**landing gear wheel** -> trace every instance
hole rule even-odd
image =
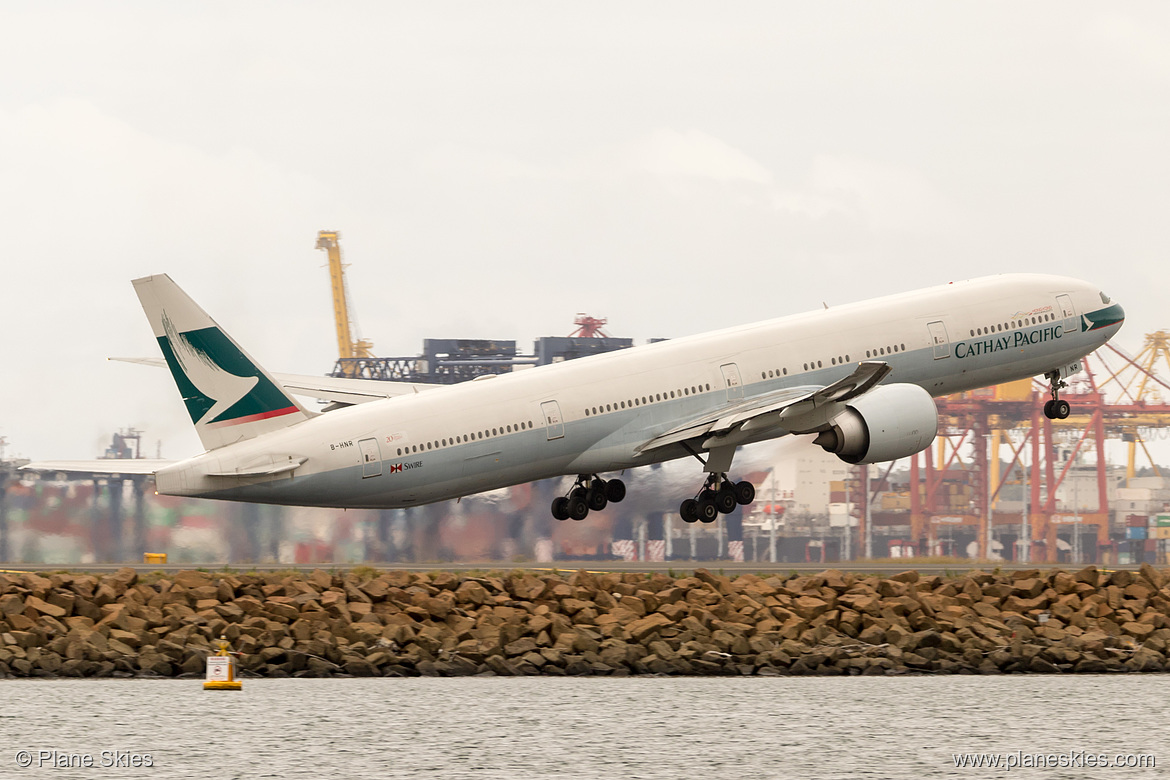
[[[577,495],[575,491],[568,499],[567,509],[569,517],[575,521],[580,521],[585,519],[589,512],[589,507],[584,496]]]
[[[706,524],[713,523],[718,516],[719,511],[714,501],[708,498],[704,498],[697,502],[697,514],[700,521]]]
[[[736,500],[739,505],[746,506],[750,504],[754,501],[756,491],[753,484],[747,481],[742,481],[735,484],[733,488],[734,495]]]
[[[1059,398],[1059,391],[1069,385],[1060,378],[1060,371],[1051,371],[1045,375],[1050,381],[1051,400],[1044,404],[1044,415],[1050,419],[1066,419],[1071,411],[1069,403]]]
[[[585,499],[586,495],[586,488],[578,486],[572,489],[569,494],[569,498],[578,497]]]
[[[716,491],[709,488],[704,488],[699,494],[697,498],[698,501],[709,500],[714,501],[716,497]]]
[[[559,521],[563,521],[569,519],[569,512],[568,508],[569,500],[565,497],[561,496],[553,499],[551,511],[554,518]]]
[[[733,489],[726,488],[717,491],[714,497],[714,502],[718,511],[723,514],[729,514],[737,508],[737,501]]]
[[[624,498],[626,494],[626,487],[623,481],[619,479],[613,479],[605,482],[605,495],[609,502],[616,503],[620,503]]]
[[[680,514],[683,520],[688,523],[693,523],[699,521],[698,506],[698,502],[694,499],[685,499],[680,506]]]
[[[604,510],[608,502],[604,489],[594,487],[588,490],[585,497],[588,508],[593,511],[600,511]]]

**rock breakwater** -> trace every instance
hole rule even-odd
[[[924,576],[910,570],[885,579],[830,570],[815,575],[726,577],[700,568],[688,577],[657,574],[490,572],[481,576],[358,569],[348,572],[242,574],[193,571],[140,576],[128,568],[107,576],[68,574],[0,574],[0,677],[201,676],[216,637],[229,638],[245,676],[524,675],[820,675],[1153,672],[1170,670],[1170,573],[1145,566],[1138,572],[1064,571],[973,572],[954,577]]]

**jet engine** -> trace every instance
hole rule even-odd
[[[844,412],[833,418],[828,429],[819,433],[813,442],[851,464],[884,462],[909,456],[921,451],[931,444],[937,432],[938,414],[934,401],[926,390],[916,385],[900,383],[878,387],[851,401]]]

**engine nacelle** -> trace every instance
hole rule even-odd
[[[813,442],[851,464],[885,462],[916,454],[931,444],[937,432],[938,414],[934,401],[926,390],[916,385],[899,383],[878,387],[849,402],[845,412],[832,419],[830,428],[820,433]]]

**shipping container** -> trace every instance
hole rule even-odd
[[[1145,540],[1147,537],[1147,527],[1143,526],[1130,526],[1126,528],[1126,538],[1132,540]]]

